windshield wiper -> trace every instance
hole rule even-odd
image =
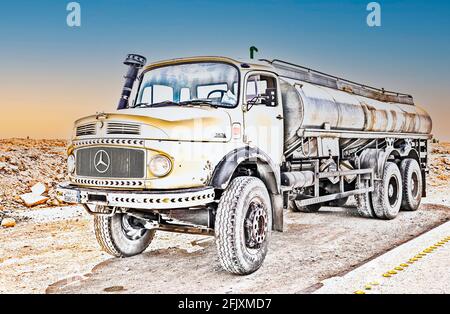
[[[133,106],[131,107],[133,108],[142,107],[146,107],[150,104],[148,103],[139,103]]]
[[[210,106],[216,108],[218,107],[218,105],[213,103],[213,101],[208,99],[209,100],[203,100],[197,99],[195,100],[191,100],[185,101],[178,103],[181,105],[203,105]]]
[[[209,99],[205,100],[195,99],[196,100],[181,101],[183,102],[165,101],[161,102],[152,104],[150,103],[140,103],[135,105],[134,108],[138,108],[136,107],[142,108],[147,107],[145,108],[152,107],[175,106],[187,106],[191,105],[210,106],[218,109],[218,105],[213,103],[213,101]]]
[[[171,106],[179,106],[180,104],[181,103],[170,101],[162,101],[164,102],[152,103],[154,104],[146,103],[140,103],[133,107],[154,107]]]

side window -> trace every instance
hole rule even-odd
[[[270,90],[276,88],[276,80],[274,77],[261,75],[253,75],[248,78],[247,82],[246,91],[246,100],[249,101],[254,99],[258,96],[271,94]],[[254,104],[261,104],[261,99],[260,99]]]

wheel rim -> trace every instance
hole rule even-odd
[[[388,196],[389,204],[393,207],[397,204],[399,196],[399,183],[396,177],[392,176],[389,181],[388,188]]]
[[[135,241],[140,239],[145,235],[147,231],[139,221],[139,220],[132,216],[125,214],[123,214],[121,218],[122,230],[125,236],[130,240],[131,240]]]
[[[245,243],[247,248],[252,249],[259,249],[262,245],[266,239],[268,230],[268,217],[266,208],[259,198],[255,198],[250,202],[245,221]]]

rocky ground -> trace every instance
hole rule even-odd
[[[22,194],[30,192],[31,187],[38,182],[44,183],[47,189],[46,195],[50,199],[45,203],[35,207],[39,208],[65,205],[59,203],[55,196],[55,186],[66,179],[66,150],[67,142],[63,140],[8,139],[0,139],[0,215],[10,214],[15,211],[28,209],[20,197]],[[450,143],[442,143],[440,144],[432,144],[430,162],[430,171],[429,184],[431,188],[430,193],[433,194],[437,190],[442,191],[446,186],[450,178]]]
[[[440,190],[445,189],[448,185],[450,178],[450,143],[443,143],[439,144],[432,144],[429,166],[430,168],[430,174],[428,182],[430,189],[431,194],[436,189]]]
[[[4,216],[14,214],[13,212],[27,209],[20,195],[30,192],[31,187],[38,182],[45,184],[47,190],[45,194],[49,199],[43,204],[36,207],[61,206],[55,196],[55,188],[58,183],[65,180],[66,172],[66,157],[65,153],[67,144],[65,140],[45,140],[23,139],[0,139],[0,219]]]
[[[286,212],[287,232],[274,234],[269,254],[263,268],[251,276],[241,277],[231,276],[221,270],[215,253],[213,238],[158,232],[156,239],[144,254],[130,259],[114,259],[99,250],[92,228],[92,218],[79,207],[55,207],[54,186],[65,178],[65,140],[0,140],[0,218],[9,216],[16,219],[17,223],[13,228],[0,228],[0,293],[11,292],[25,293],[62,292],[198,292],[311,292],[318,288],[321,280],[346,272],[406,241],[450,219],[450,144],[446,143],[433,145],[430,161],[429,194],[420,211],[413,213],[401,213],[396,220],[390,222],[359,218],[352,206],[340,209],[326,208],[315,214]],[[18,196],[27,193],[36,182],[43,182],[47,187],[48,203],[31,208],[25,207]]]

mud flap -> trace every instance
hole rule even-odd
[[[284,213],[283,202],[283,198],[282,194],[274,194],[270,193],[271,201],[272,205],[273,223],[272,229],[275,231],[283,232],[284,230],[284,219],[283,215]]]

